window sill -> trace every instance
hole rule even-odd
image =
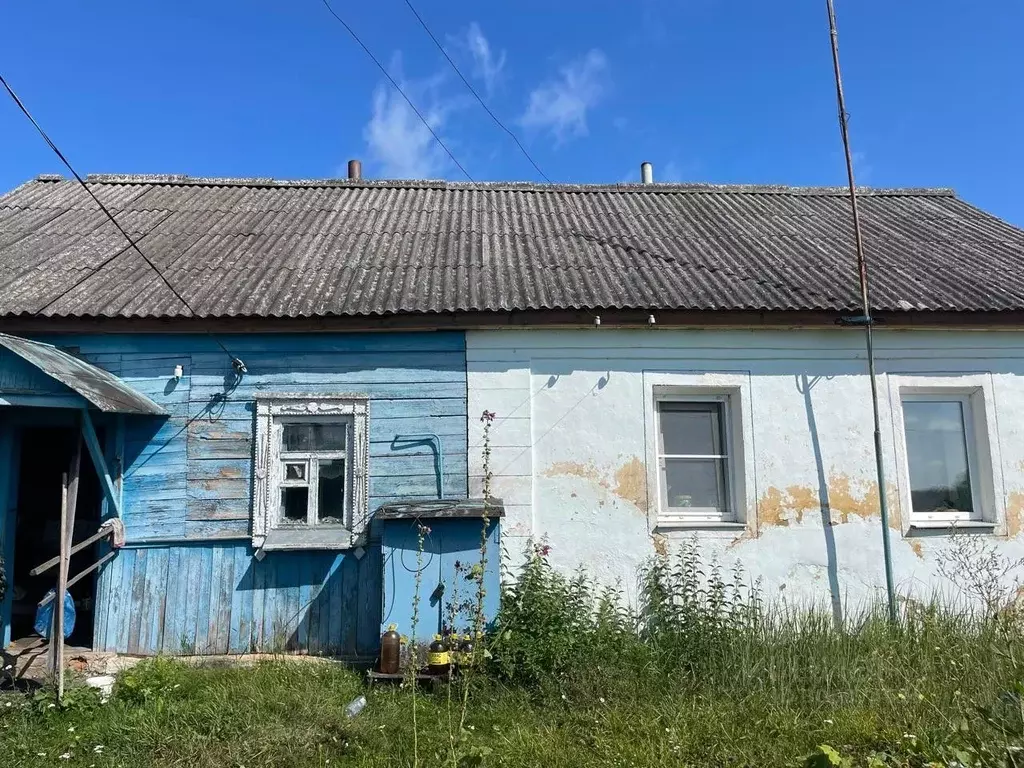
[[[698,530],[737,531],[744,531],[747,527],[746,522],[728,521],[684,521],[686,522],[660,523],[655,525],[654,532],[660,534]]]
[[[993,522],[974,520],[970,521],[919,521],[911,522],[908,529],[908,535],[919,533],[950,532],[959,531],[977,533],[992,533],[997,525]]]
[[[279,528],[269,531],[261,548],[266,551],[336,550],[347,550],[354,546],[352,532],[346,528],[330,526],[321,526],[313,529],[293,528]]]

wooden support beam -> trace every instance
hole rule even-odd
[[[67,581],[66,588],[69,589],[77,583],[83,578],[113,558],[117,553],[117,549],[107,553],[93,564],[84,569],[73,577]],[[55,595],[48,595],[38,602],[38,607],[42,607],[55,599]]]
[[[102,525],[96,534],[94,534],[77,544],[70,549],[69,555],[73,555],[92,544],[112,534],[113,530],[110,525]],[[29,576],[37,576],[45,572],[51,568],[59,564],[60,560],[59,555],[30,570]]]
[[[68,528],[68,494],[69,484],[68,473],[63,473],[62,478],[62,489],[60,531],[60,560],[55,598],[57,602],[54,613],[50,642],[52,669],[56,685],[58,703],[62,702],[64,687],[64,597],[66,590],[68,556],[66,543]]]
[[[122,511],[119,494],[115,486],[94,426],[88,410],[82,410],[82,433],[91,458],[96,469],[104,495],[117,517],[122,517]]]

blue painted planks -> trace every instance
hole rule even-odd
[[[248,541],[250,534],[254,396],[260,392],[363,393],[370,397],[370,509],[391,501],[437,496],[436,458],[429,445],[392,449],[396,435],[436,433],[444,451],[444,495],[461,497],[467,491],[465,341],[461,332],[398,333],[248,334],[222,338],[229,348],[247,362],[249,373],[239,382],[232,382],[228,359],[208,336],[184,334],[77,335],[72,342],[85,356],[118,375],[169,410],[167,419],[127,418],[124,425],[122,499],[129,544],[98,575],[96,645],[105,649],[141,653],[280,651],[374,655],[381,616],[382,563],[379,547],[369,546],[361,559],[339,552],[268,553],[264,560],[256,561]],[[172,376],[176,364],[185,374],[176,382]],[[150,546],[131,549],[132,542],[147,542]]]
[[[221,357],[227,365],[227,359],[217,342],[223,343],[235,354],[241,356],[246,354],[301,352],[305,353],[332,352],[350,354],[362,351],[399,353],[404,352],[456,352],[464,355],[465,346],[464,335],[460,332],[431,331],[426,332],[352,333],[322,333],[218,334],[216,340],[205,334],[95,334],[70,336],[64,335],[39,336],[40,340],[56,344],[75,344],[83,355],[121,353],[127,361],[132,354],[150,358],[171,357],[206,353]]]
[[[289,651],[366,657],[375,654],[380,616],[381,571],[379,547],[368,547],[363,557],[333,552],[269,553],[261,562],[255,559],[247,542],[206,542],[121,550],[100,574],[100,588],[104,595],[98,615],[106,617],[97,635],[97,646],[105,650],[146,655],[191,653],[206,654]],[[127,599],[117,601],[118,592]]]

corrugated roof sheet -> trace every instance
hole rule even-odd
[[[425,182],[276,181],[267,179],[196,179],[180,176],[89,176],[90,186],[201,317],[299,317],[563,309],[853,310],[859,304],[848,200],[845,189],[664,184],[599,186]],[[121,236],[76,183],[42,176],[0,197],[0,315],[151,317],[188,316],[189,312]],[[876,310],[995,311],[1024,309],[1024,232],[956,198],[950,190],[862,190],[861,210]]]
[[[167,415],[167,411],[149,398],[133,389],[109,372],[80,359],[49,344],[0,333],[0,345],[33,366],[76,392],[101,411],[115,413],[159,415]]]

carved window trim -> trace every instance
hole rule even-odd
[[[255,449],[253,478],[252,543],[258,549],[344,549],[357,547],[364,543],[368,525],[369,472],[368,468],[369,444],[369,397],[359,394],[322,395],[298,393],[257,395],[255,402]],[[312,526],[307,529],[277,526],[281,480],[279,473],[281,446],[275,435],[275,425],[295,421],[296,417],[328,422],[334,417],[351,424],[351,439],[347,448],[346,463],[349,467],[348,507],[344,526]]]

